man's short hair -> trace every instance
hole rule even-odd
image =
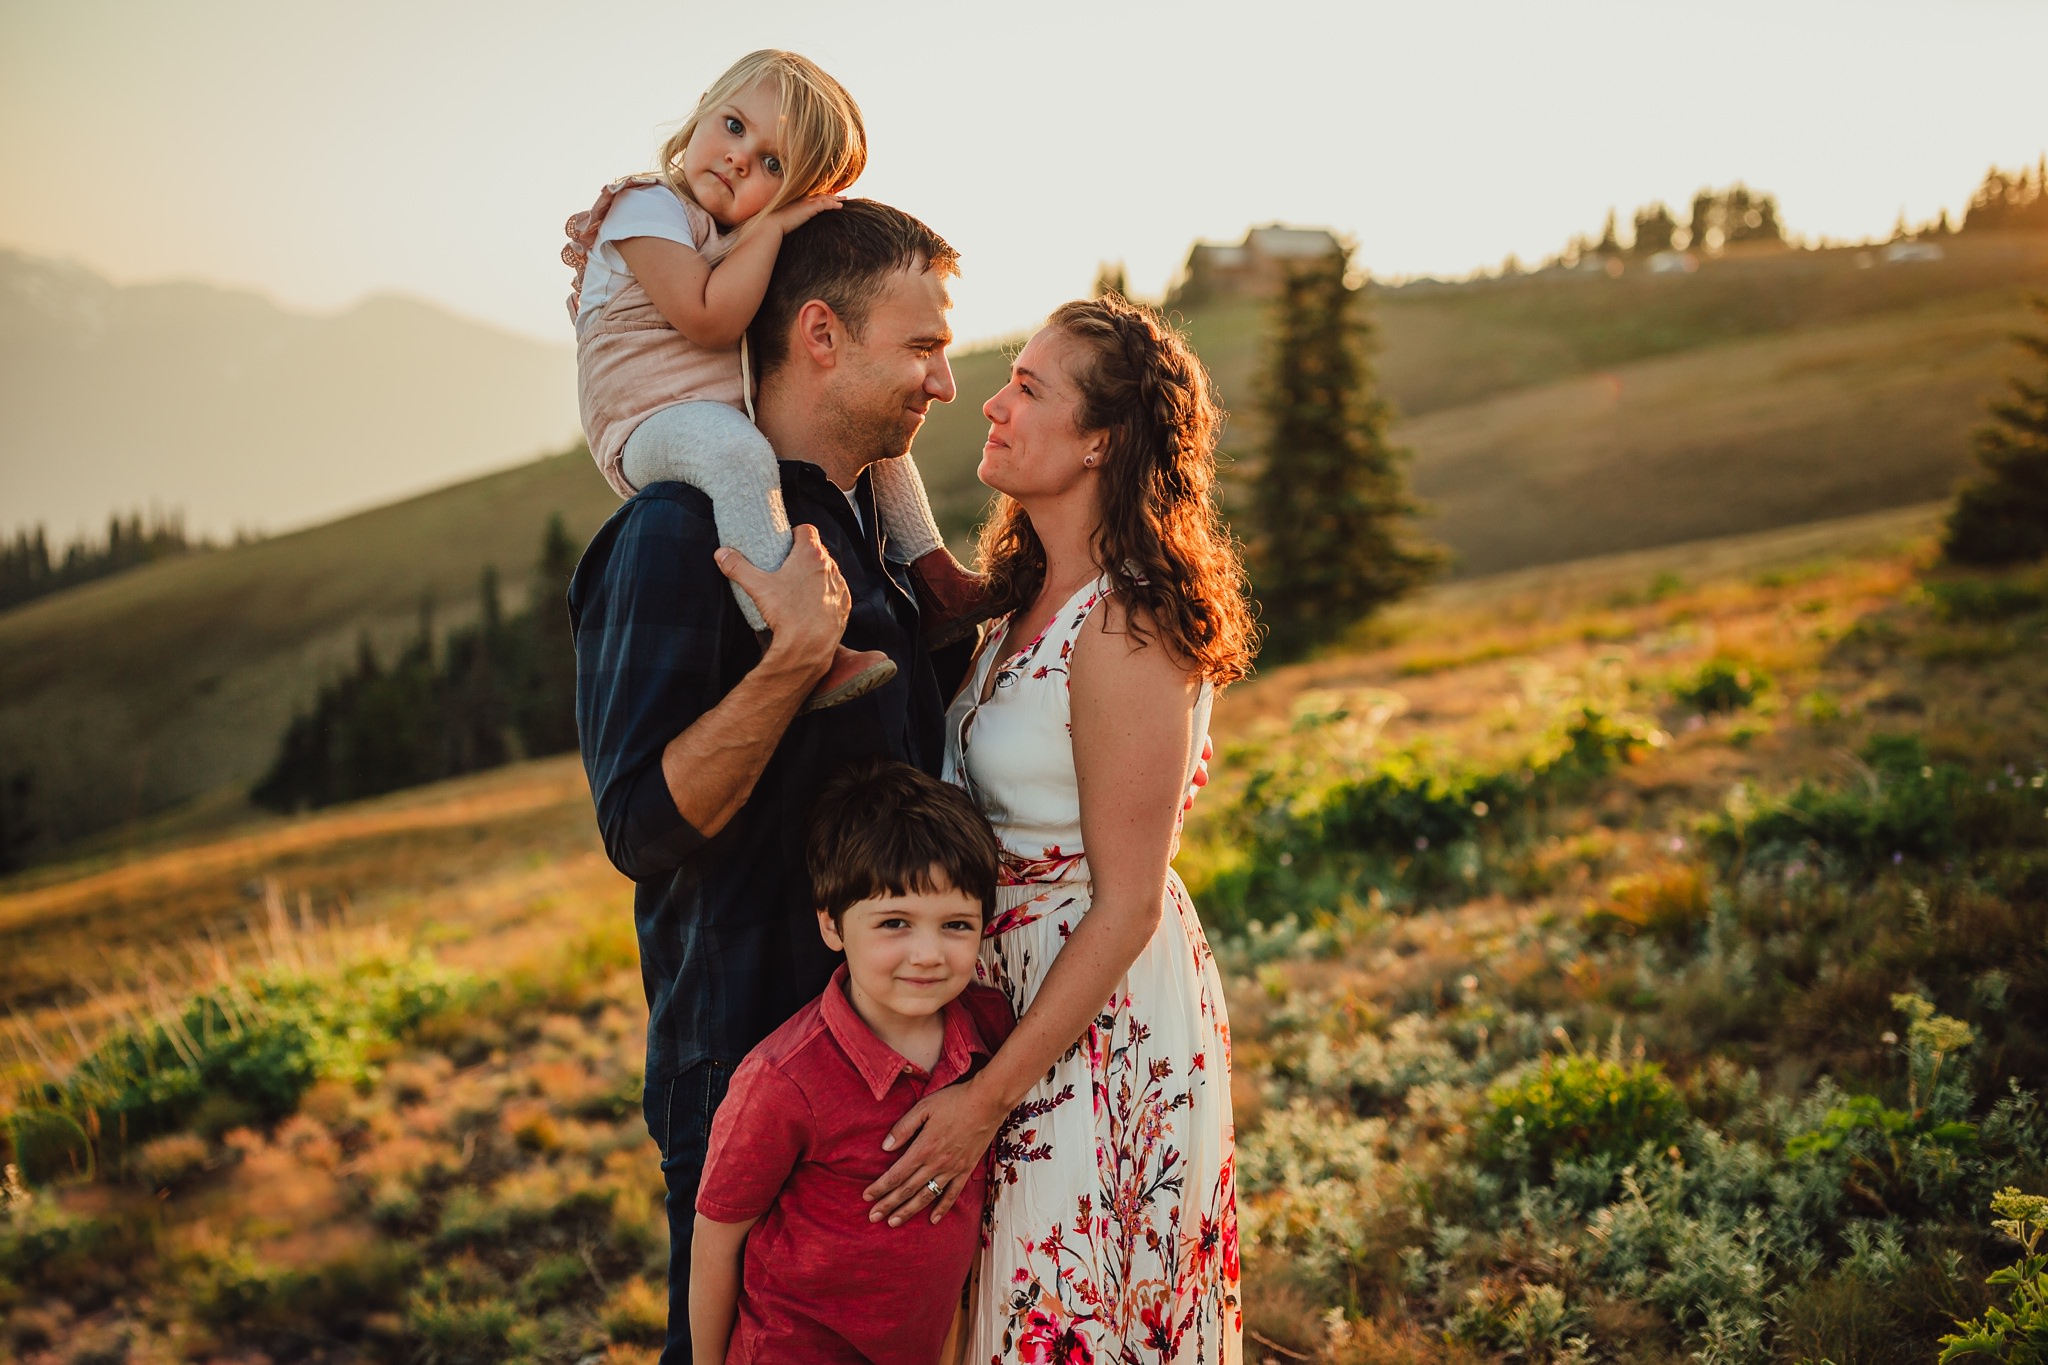
[[[870,200],[849,198],[841,208],[817,214],[784,237],[766,294],[748,330],[753,368],[761,377],[773,372],[788,359],[790,329],[804,304],[816,298],[831,307],[857,339],[862,336],[872,307],[889,276],[904,269],[935,270],[943,279],[958,272],[958,254],[946,241],[919,220],[895,208]]]
[[[850,905],[876,897],[931,893],[947,885],[979,902],[984,924],[993,911],[1001,846],[986,818],[966,792],[904,763],[868,760],[843,770],[826,782],[813,808],[806,845],[814,902],[837,924]]]

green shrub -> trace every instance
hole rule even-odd
[[[1206,911],[1213,907],[1226,927],[1306,909],[1334,909],[1375,889],[1409,899],[1471,888],[1482,869],[1481,844],[1493,845],[1549,804],[1579,795],[1635,754],[1662,741],[1646,720],[1580,705],[1521,761],[1492,770],[1456,768],[1407,750],[1388,754],[1360,774],[1314,788],[1299,766],[1269,765],[1254,771],[1241,798],[1224,817],[1227,833],[1243,852],[1228,874],[1200,888]]]
[[[123,1283],[131,1266],[150,1251],[151,1226],[140,1221],[65,1212],[52,1198],[14,1199],[0,1214],[0,1284],[10,1283],[52,1294],[87,1298]]]
[[[557,1253],[542,1258],[523,1275],[518,1284],[519,1301],[529,1309],[547,1308],[576,1297],[595,1286],[588,1267],[580,1256],[569,1253]]]
[[[1683,1133],[1688,1111],[1658,1064],[1638,1060],[1628,1064],[1591,1053],[1573,1053],[1562,1057],[1546,1056],[1534,1072],[1489,1090],[1479,1143],[1483,1162],[1545,1179],[1558,1161],[1605,1157],[1626,1160],[1645,1144],[1668,1147]]]
[[[1730,713],[1749,707],[1770,684],[1767,674],[1722,658],[1708,660],[1693,676],[1674,686],[1673,691],[1678,700],[1704,714]]]
[[[413,1343],[415,1358],[425,1365],[500,1365],[516,1356],[514,1337],[522,1328],[521,1311],[508,1295],[503,1279],[475,1255],[467,1252],[435,1260],[421,1273],[406,1300],[403,1323]]]
[[[490,1297],[459,1302],[428,1294],[415,1294],[409,1302],[406,1317],[407,1325],[418,1344],[419,1358],[431,1365],[501,1365],[508,1357],[511,1336],[521,1319],[518,1308],[506,1299]]]
[[[247,1248],[238,1247],[224,1256],[202,1258],[179,1278],[184,1298],[201,1321],[242,1331],[321,1335],[338,1319],[401,1304],[404,1282],[413,1268],[414,1254],[410,1246],[386,1244],[310,1266],[274,1264],[257,1259]]]
[[[1986,1283],[2008,1289],[2008,1308],[1991,1307],[1978,1319],[1957,1322],[1958,1332],[1941,1337],[1940,1365],[1972,1357],[1985,1357],[2012,1365],[2039,1365],[2048,1359],[2048,1258],[2038,1248],[2048,1224],[2048,1198],[2024,1194],[2013,1186],[1995,1193],[1989,1204],[1998,1217],[1993,1226],[2022,1248],[2016,1262],[1993,1273]]]
[[[1726,861],[1784,862],[1810,855],[1827,860],[1842,874],[1860,878],[1905,861],[1931,865],[1980,852],[2040,846],[2048,837],[2042,772],[1981,778],[1954,764],[1928,764],[1917,736],[1875,736],[1863,752],[1868,774],[1861,782],[1835,789],[1804,781],[1790,794],[1747,810],[1733,811],[1707,825],[1708,844]]]
[[[1998,622],[2048,608],[2048,594],[2037,584],[2009,580],[1975,577],[1929,581],[1923,585],[1937,615],[1944,620],[1960,623]]]
[[[422,1020],[462,999],[472,989],[469,978],[420,955],[407,959],[368,957],[330,973],[312,974],[285,967],[259,972],[196,996],[177,1015],[107,1037],[67,1078],[30,1089],[9,1121],[11,1137],[26,1175],[36,1181],[67,1171],[122,1167],[130,1151],[159,1135],[186,1127],[275,1122],[294,1111],[302,1094],[322,1077],[360,1084],[374,1077],[374,1050],[410,1033]]]

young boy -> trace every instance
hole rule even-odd
[[[1002,993],[972,983],[981,933],[995,898],[999,843],[967,794],[902,763],[865,765],[826,784],[814,811],[807,849],[820,933],[846,959],[823,994],[758,1045],[737,1068],[713,1123],[692,1240],[689,1317],[697,1365],[750,1365],[754,1362],[876,1362],[880,1365],[932,1365],[939,1357],[978,1243],[986,1173],[977,1168],[953,1210],[936,1224],[919,1217],[897,1227],[870,1221],[862,1193],[892,1162],[881,1141],[896,1121],[926,1094],[971,1075],[1006,1038],[1014,1019]]]

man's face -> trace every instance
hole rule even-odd
[[[907,268],[889,276],[858,337],[848,330],[846,352],[827,380],[825,407],[818,416],[841,451],[866,463],[907,453],[931,403],[951,401],[957,391],[945,351],[953,338],[947,318],[951,302],[944,277],[929,269]]]

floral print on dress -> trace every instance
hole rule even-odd
[[[1230,1040],[1221,982],[1191,901],[1177,877],[1169,874],[1159,928],[1090,1027],[1010,1115],[997,1133],[964,1359],[974,1365],[1238,1365],[1242,1360],[1238,1238],[1229,1086]],[[1004,661],[985,654],[949,716],[947,775],[976,794],[1005,848],[996,910],[986,931],[977,973],[1024,1014],[1064,944],[1088,911],[1092,889],[1081,839],[1069,724],[1068,667],[1082,628],[1109,587],[1097,582],[1078,593],[1029,644]],[[1196,749],[1207,730],[1208,688],[1203,688],[1193,731]]]

